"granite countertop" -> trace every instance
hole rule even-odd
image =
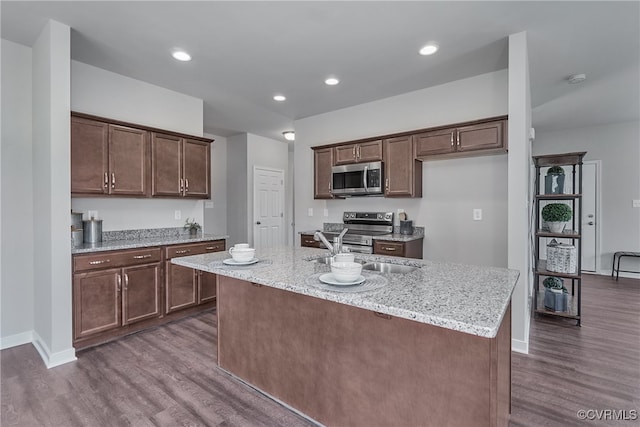
[[[326,250],[306,247],[278,247],[256,252],[256,256],[260,261],[255,265],[235,267],[223,264],[222,260],[228,258],[228,253],[214,253],[175,258],[171,262],[175,264],[249,281],[271,287],[353,306],[479,336],[491,338],[495,337],[511,299],[511,295],[520,273],[509,269],[437,262],[377,255],[358,254],[357,258],[372,261],[381,261],[420,267],[408,274],[384,274],[388,284],[382,288],[364,292],[343,292],[324,290],[310,284],[311,276],[331,271],[329,265],[308,261],[328,255]],[[364,278],[382,274],[363,270]]]
[[[141,248],[168,245],[204,242],[223,239],[228,239],[227,235],[219,235],[198,233],[194,236],[187,234],[183,234],[151,236],[139,236],[123,235],[121,239],[107,240],[96,243],[84,243],[76,247],[72,247],[71,254],[78,254],[128,249]]]

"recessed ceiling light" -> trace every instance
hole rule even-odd
[[[336,85],[340,82],[339,81],[337,78],[331,77],[332,78],[328,78],[325,80],[325,84],[330,85]]]
[[[438,51],[439,47],[435,44],[434,43],[430,43],[421,48],[419,52],[421,56],[422,55],[429,55],[433,54]]]
[[[172,53],[172,55],[176,60],[183,61],[190,61],[191,59],[191,57],[187,52],[178,50]]]
[[[273,98],[276,102],[277,101],[281,102],[286,100],[286,97],[282,95],[278,94],[279,95],[274,95]]]
[[[576,74],[569,76],[567,79],[569,84],[575,84],[583,82],[585,79],[586,81],[586,74]]]
[[[284,131],[283,134],[284,138],[289,141],[294,141],[295,139],[295,132],[293,131]]]

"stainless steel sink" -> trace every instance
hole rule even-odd
[[[363,265],[363,270],[368,270],[377,271],[383,273],[397,273],[404,274],[409,273],[417,269],[417,267],[389,263],[379,262],[370,262]]]

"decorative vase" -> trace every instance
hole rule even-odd
[[[565,175],[561,174],[549,174],[545,176],[545,194],[563,194]]]
[[[546,223],[550,231],[554,233],[562,233],[565,227],[566,223],[562,221],[547,221]]]
[[[189,231],[190,236],[196,236],[198,232],[198,229],[194,228],[191,228]]]

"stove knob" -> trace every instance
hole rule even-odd
[[[351,218],[355,218],[356,216],[356,214],[355,213],[351,213],[350,216]]]
[[[377,219],[382,219],[383,217],[381,213],[377,214]]]
[[[391,215],[392,214],[388,213],[386,214],[385,215],[385,220],[390,220],[391,216]]]

